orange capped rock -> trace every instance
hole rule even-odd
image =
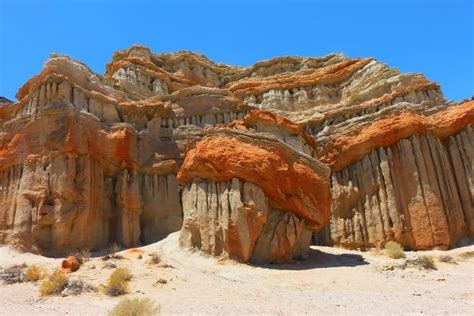
[[[70,273],[74,272],[78,270],[81,264],[77,257],[74,256],[70,256],[68,257],[62,261],[61,266],[62,271],[66,273]]]
[[[262,136],[226,129],[219,129],[211,132],[186,153],[185,159],[177,176],[178,181],[185,183],[198,179],[217,181],[226,181],[236,178],[258,185],[264,192],[268,199],[271,206],[281,210],[289,211],[305,219],[310,226],[320,228],[326,224],[329,218],[330,201],[329,180],[329,169],[311,157],[299,153],[288,146],[276,140]]]

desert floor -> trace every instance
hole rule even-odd
[[[123,258],[104,261],[98,256],[84,263],[78,271],[69,275],[95,287],[105,283],[113,268],[105,267],[112,263],[119,267],[127,267],[133,273],[128,297],[148,297],[161,305],[162,314],[206,314],[219,315],[266,314],[270,315],[323,314],[430,314],[454,314],[472,315],[474,308],[474,245],[445,251],[406,252],[407,258],[412,259],[424,255],[432,255],[435,259],[442,255],[450,255],[456,260],[457,264],[436,261],[437,270],[423,270],[416,267],[396,268],[404,259],[395,260],[373,251],[363,252],[327,247],[312,247],[310,259],[292,264],[282,264],[257,267],[209,258],[200,254],[179,249],[176,232],[160,242],[140,248],[144,251],[141,260],[137,252],[125,250],[119,253]],[[104,315],[118,303],[122,297],[111,297],[99,292],[86,292],[76,296],[54,296],[45,298],[40,296],[36,283],[23,283],[8,285],[1,283],[0,288],[0,315]],[[15,264],[37,264],[52,270],[59,267],[62,259],[54,259],[18,252],[7,247],[0,247],[0,271]],[[158,252],[162,263],[157,265],[147,263],[151,252]],[[166,280],[166,284],[159,283],[160,279]]]

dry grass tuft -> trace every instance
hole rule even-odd
[[[148,261],[147,259],[147,263],[155,265],[159,264],[161,262],[161,258],[160,257],[156,252],[153,252],[147,255],[151,258]]]
[[[417,259],[417,265],[418,265],[426,270],[436,270],[437,268],[435,263],[433,257],[425,255],[424,255]]]
[[[110,249],[110,255],[112,258],[116,258],[118,257],[117,252],[121,251],[120,250],[120,246],[115,242],[111,244]]]
[[[108,295],[115,296],[121,295],[127,293],[128,289],[128,282],[131,280],[132,276],[128,269],[124,268],[118,268],[113,271],[109,278],[105,291]]]
[[[27,268],[25,274],[27,278],[30,282],[36,282],[43,279],[47,276],[47,272],[46,269],[43,268],[36,265],[32,265]]]
[[[108,249],[104,249],[102,252],[102,257],[100,258],[104,261],[106,261],[110,259],[123,259],[124,257],[116,253],[120,251],[120,247],[118,243],[115,242],[111,244]]]
[[[451,256],[449,255],[440,255],[438,258],[439,261],[444,263],[457,264],[456,260]]]
[[[39,287],[40,293],[42,296],[46,296],[60,293],[65,287],[67,283],[67,279],[66,275],[62,272],[58,270],[56,270],[46,279],[41,282]]]
[[[90,260],[90,258],[91,254],[89,249],[85,248],[86,249],[77,250],[73,252],[70,254],[68,255],[71,256],[75,257],[79,260],[80,264],[84,263]]]
[[[24,262],[24,264],[11,266],[4,269],[3,273],[0,274],[0,278],[5,284],[9,284],[22,283],[28,281],[24,271],[27,266]]]
[[[457,255],[457,257],[461,259],[462,260],[468,260],[474,258],[474,251],[466,251],[468,252],[463,252]]]
[[[108,316],[148,316],[159,315],[161,307],[157,304],[147,298],[141,299],[137,298],[131,299],[126,298],[119,303],[109,312]]]
[[[385,254],[389,257],[395,259],[405,258],[405,254],[403,251],[403,246],[393,241],[389,241],[385,246]]]

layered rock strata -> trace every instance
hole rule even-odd
[[[226,256],[246,262],[251,261],[258,263],[269,262],[286,262],[295,257],[305,256],[308,250],[312,230],[319,230],[328,223],[330,206],[329,177],[329,169],[313,158],[298,151],[273,137],[262,134],[224,129],[207,132],[205,137],[187,151],[184,162],[178,174],[178,181],[185,184],[183,194],[184,223],[181,230],[180,243],[187,247],[196,248],[213,255]]]
[[[426,249],[436,247],[445,249],[473,235],[474,200],[473,179],[474,136],[472,125],[474,118],[474,101],[459,104],[429,116],[407,113],[386,117],[365,126],[350,129],[343,133],[335,136],[320,146],[322,160],[330,165],[334,171],[331,176],[333,200],[331,223],[317,238],[319,243],[328,245],[335,244],[353,248],[365,248],[379,246],[388,240],[396,240],[410,249]]]
[[[293,238],[289,228],[277,223],[304,222],[303,237],[326,223],[330,215],[317,207],[331,205],[330,224],[314,235],[316,243],[367,249],[393,239],[412,249],[453,246],[473,236],[474,199],[473,174],[473,101],[455,103],[446,101],[438,85],[417,74],[402,74],[371,58],[348,58],[338,53],[318,58],[282,57],[260,62],[246,68],[216,64],[204,56],[190,52],[155,54],[145,47],[137,45],[115,53],[103,76],[93,73],[86,65],[54,53],[41,72],[19,89],[16,103],[0,98],[0,243],[11,243],[27,249],[54,254],[81,248],[100,249],[115,241],[130,246],[153,242],[182,227],[191,202],[214,198],[214,191],[236,196],[227,214],[228,222],[212,225],[205,221],[203,225],[229,231],[232,221],[243,223],[240,209],[259,207],[248,214],[267,214],[261,230],[237,250],[224,252],[244,260],[261,261],[289,260],[300,245],[306,244],[307,237]],[[322,178],[287,184],[273,169],[250,163],[245,170],[232,169],[234,165],[246,165],[239,148],[219,143],[236,155],[234,161],[223,151],[213,151],[213,160],[226,162],[225,168],[204,178],[186,168],[179,183],[176,177],[185,159],[213,137],[213,133],[250,139],[249,146],[257,150],[265,137],[286,149],[274,155],[316,159],[330,166],[331,204],[312,197]],[[269,238],[264,244],[249,241],[277,230],[285,233],[288,245],[270,251]],[[211,237],[206,237],[208,246],[198,247],[209,253],[222,253],[211,249]],[[255,228],[239,224],[238,237]],[[216,210],[192,208],[199,214],[210,214]],[[229,244],[228,239],[220,237],[221,246]]]

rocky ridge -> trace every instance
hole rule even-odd
[[[351,59],[337,53],[319,58],[279,57],[244,68],[217,64],[201,55],[190,52],[155,54],[145,47],[137,45],[115,53],[103,76],[93,73],[87,66],[62,55],[53,55],[40,73],[18,90],[17,101],[0,107],[0,242],[48,254],[66,252],[75,248],[100,249],[115,241],[127,246],[150,243],[181,229],[182,246],[200,249],[205,252],[253,262],[286,261],[303,256],[313,234],[316,243],[362,248],[382,245],[389,240],[395,240],[412,249],[450,247],[472,236],[474,231],[473,141],[474,101],[446,102],[437,84],[418,74],[402,74],[371,58]]]

